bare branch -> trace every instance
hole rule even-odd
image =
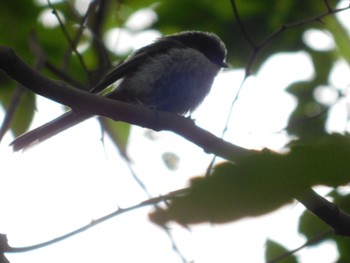
[[[252,41],[244,25],[241,21],[239,14],[238,9],[236,5],[235,0],[231,0],[231,5],[236,18],[245,38],[246,38],[247,42],[252,46],[253,51],[248,61],[246,68],[246,76],[248,76],[252,73],[251,69],[255,61],[257,56],[263,48],[264,48],[271,42],[284,32],[285,30],[296,27],[300,27],[312,23],[317,22],[321,22],[324,17],[350,9],[350,5],[346,7],[337,9],[333,9],[329,4],[328,0],[324,0],[325,5],[327,10],[323,13],[313,17],[298,21],[284,24],[277,30],[265,38],[261,43],[257,44]]]
[[[304,248],[314,244],[323,240],[330,235],[334,233],[333,232],[332,230],[328,230],[318,235],[307,241],[302,245],[297,248],[280,255],[266,262],[267,263],[276,263],[280,262],[284,259],[285,259],[303,249]]]
[[[82,67],[86,73],[88,73],[88,70],[82,57],[78,51],[76,47],[76,43],[75,42],[69,35],[65,27],[63,22],[54,6],[51,2],[50,0],[47,0],[50,7],[51,9],[52,7],[52,12],[56,17],[58,21],[63,33],[69,44],[71,49],[72,49],[77,56],[78,59]],[[87,74],[88,78],[89,78],[89,74]]]
[[[129,104],[107,98],[74,88],[65,83],[58,81],[53,81],[32,68],[28,65],[9,48],[0,46],[0,68],[12,78],[35,93],[70,107],[77,112],[84,112],[96,115],[108,117],[117,121],[122,121],[159,131],[160,130],[166,130],[171,131],[181,136],[202,148],[205,152],[214,154],[229,160],[236,161],[245,156],[255,152],[243,148],[225,141],[215,136],[209,132],[195,125],[193,120],[174,114],[150,110],[143,107]]]
[[[176,196],[184,194],[188,190],[182,189],[170,193],[164,196],[149,199],[142,202],[136,205],[125,208],[121,208],[109,214],[95,220],[93,220],[88,224],[73,231],[45,242],[25,247],[14,247],[6,246],[0,247],[0,252],[10,253],[14,253],[25,252],[37,249],[54,244],[55,243],[62,241],[68,238],[83,232],[114,217],[118,216],[127,212],[147,206],[151,205],[155,205],[160,202],[170,199]]]

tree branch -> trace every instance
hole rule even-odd
[[[245,73],[246,77],[252,74],[252,68],[259,53],[264,48],[271,42],[288,29],[303,26],[315,22],[321,22],[323,18],[328,16],[334,14],[350,9],[350,5],[346,7],[336,9],[332,8],[327,0],[323,0],[326,7],[326,11],[316,16],[294,22],[287,23],[283,25],[277,30],[269,35],[260,43],[256,43],[253,41],[240,18],[238,9],[235,0],[230,0],[232,9],[238,24],[245,38],[250,46],[252,47],[253,51],[248,60],[246,67]]]
[[[37,249],[54,244],[55,243],[62,241],[72,236],[76,235],[102,223],[112,218],[133,210],[143,207],[151,205],[155,205],[159,203],[172,198],[176,196],[184,194],[188,189],[181,189],[176,191],[175,191],[163,196],[148,199],[136,205],[131,206],[126,208],[121,208],[111,213],[92,221],[88,224],[68,233],[58,237],[52,239],[45,242],[25,247],[13,247],[9,246],[7,242],[6,236],[0,234],[0,257],[2,253],[14,253],[25,252]]]
[[[154,111],[146,108],[117,101],[74,88],[63,82],[52,80],[43,75],[28,65],[11,49],[0,45],[0,69],[12,78],[35,93],[70,107],[75,111],[89,113],[93,115],[105,116],[114,120],[126,122],[158,131],[163,130],[171,131],[181,136],[202,148],[205,152],[214,154],[221,157],[232,161],[236,161],[245,156],[254,153],[255,151],[245,149],[230,143],[219,138],[207,131],[195,125],[193,120],[174,114],[163,112]]]
[[[277,256],[270,260],[265,263],[278,263],[292,255],[309,246],[316,244],[321,241],[323,240],[330,235],[334,233],[333,232],[332,230],[327,230],[322,233],[316,236],[309,240],[308,240],[302,245],[295,249],[289,251],[278,256]]]
[[[304,205],[307,209],[318,217],[327,224],[332,227],[336,235],[345,236],[350,236],[350,215],[343,211],[338,206],[319,195],[311,189],[305,193],[301,196],[295,198]]]
[[[75,111],[86,112],[111,118],[117,121],[122,121],[159,131],[160,130],[166,130],[174,132],[197,145],[205,151],[219,156],[232,161],[237,161],[256,151],[245,149],[225,141],[215,136],[209,132],[195,125],[193,120],[178,115],[162,112],[153,111],[142,107],[113,100],[74,88],[65,83],[49,79],[34,69],[29,66],[9,48],[0,46],[0,68],[19,83],[38,94],[70,107]],[[335,205],[310,190],[307,194],[297,198],[304,206],[332,227],[338,235],[350,236],[350,216],[341,210]]]

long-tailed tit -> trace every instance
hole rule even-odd
[[[99,93],[119,79],[120,85],[113,91],[104,96],[124,102],[137,104],[151,109],[184,115],[196,109],[210,91],[214,79],[220,69],[228,66],[225,62],[226,54],[226,49],[224,44],[216,34],[196,31],[188,31],[159,38],[153,43],[138,50],[128,57],[126,61],[119,65],[90,91],[94,93]],[[93,116],[82,113],[69,111],[61,116],[15,139],[11,144],[15,152],[47,139],[68,128]]]

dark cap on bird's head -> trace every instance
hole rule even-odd
[[[179,42],[187,47],[189,47],[197,50],[204,54],[211,62],[221,67],[226,68],[229,66],[225,62],[227,51],[225,45],[222,41],[216,34],[207,32],[195,31],[187,31],[179,33],[172,35],[167,35],[166,39]]]

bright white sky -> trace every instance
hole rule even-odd
[[[0,221],[0,233],[7,234],[11,246],[24,246],[36,244],[69,232],[117,209],[137,204],[148,198],[132,178],[127,167],[112,144],[106,139],[105,146],[100,142],[101,134],[97,120],[91,119],[24,153],[13,153],[8,145],[13,138],[7,134],[0,147],[0,158],[2,162],[0,201],[1,212]],[[172,250],[168,237],[161,229],[148,221],[147,215],[153,208],[147,207],[117,217],[65,241],[42,249],[20,254],[7,254],[11,263],[32,262],[68,262],[182,262]],[[234,109],[225,139],[245,147],[258,149],[267,147],[278,150],[285,144],[286,138],[284,133],[276,133],[285,127],[288,115],[296,104],[293,98],[283,90],[292,81],[312,78],[312,67],[308,57],[301,53],[278,55],[268,60],[256,76],[249,79],[245,84],[239,100]],[[270,238],[292,249],[301,245],[305,240],[297,235],[297,220],[304,207],[296,203],[273,214],[223,225],[213,225],[203,224],[191,227],[191,231],[174,224],[170,225],[176,243],[186,258],[197,263],[216,262],[263,262],[263,255],[266,238]],[[166,132],[154,133],[151,140],[144,129],[135,126],[132,131],[129,149],[129,154],[133,162],[133,168],[154,196],[185,187],[190,178],[204,173],[211,158],[200,149],[176,135]],[[193,116],[199,126],[219,135],[223,129],[231,102],[243,78],[243,70],[228,70],[216,79],[211,94]],[[303,262],[312,262],[317,255],[317,263],[334,262],[337,251],[329,244],[323,244],[323,249],[307,249],[298,254]],[[38,112],[32,127],[40,125],[62,113],[62,107],[41,97],[38,102]],[[178,170],[171,171],[165,166],[161,156],[166,152],[173,152],[180,157]],[[339,62],[339,70],[348,72],[344,76],[350,76],[347,64]],[[338,85],[344,88],[350,82],[348,78]],[[337,106],[339,111],[344,112],[346,102]],[[337,125],[329,126],[337,130]]]

